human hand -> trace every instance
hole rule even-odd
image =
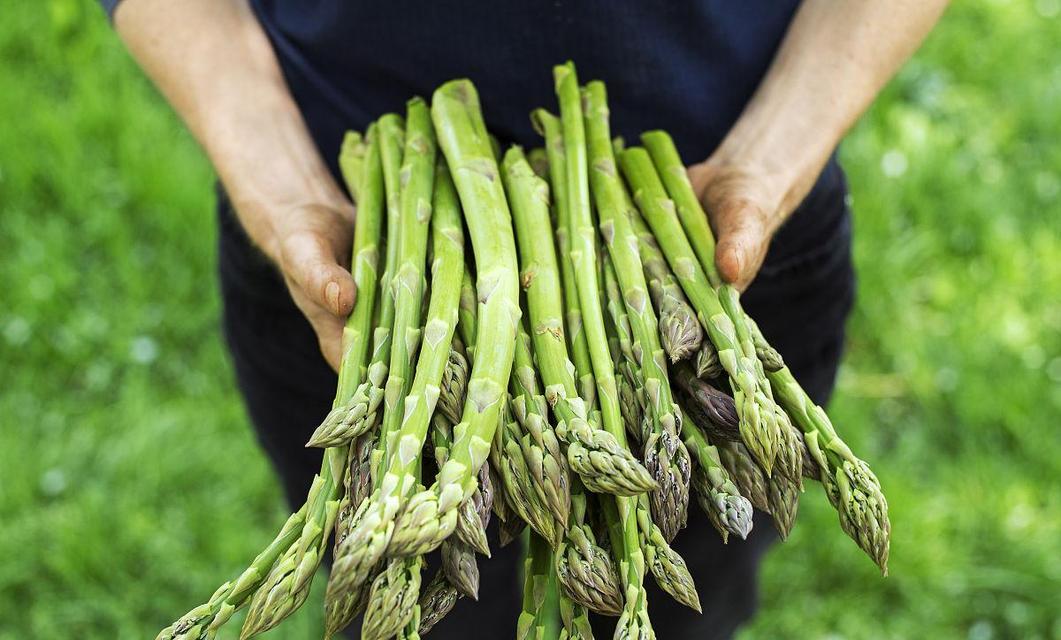
[[[310,323],[316,333],[322,355],[333,369],[338,370],[341,357],[341,342],[345,319],[351,311],[356,297],[356,289],[349,267],[354,211],[353,206],[307,204],[288,209],[280,209],[265,215],[270,222],[267,229],[259,228],[264,216],[240,216],[245,227],[266,254],[280,270],[293,301]]]
[[[742,291],[750,285],[762,264],[774,234],[795,207],[789,205],[791,188],[780,177],[758,168],[751,164],[724,160],[716,154],[704,162],[691,166],[688,171],[691,183],[707,214],[716,238],[715,263],[722,278]]]

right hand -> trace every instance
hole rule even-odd
[[[244,221],[252,238],[260,234],[255,231],[264,231],[269,235],[258,243],[265,253],[279,268],[294,302],[310,323],[317,335],[321,352],[330,366],[338,372],[341,356],[341,343],[344,324],[353,307],[357,292],[349,267],[355,208],[349,203],[344,207],[315,204],[306,204],[270,216],[270,230],[254,230]]]

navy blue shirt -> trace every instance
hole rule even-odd
[[[551,66],[574,59],[582,82],[599,78],[607,83],[614,133],[636,143],[639,132],[660,127],[671,133],[687,163],[705,159],[734,123],[764,75],[797,8],[799,0],[670,0],[663,2],[624,0],[493,0],[489,2],[456,1],[249,0],[272,42],[291,91],[323,156],[337,174],[336,158],[344,130],[363,130],[371,120],[388,111],[403,112],[405,101],[414,94],[429,98],[436,86],[455,77],[469,77],[479,90],[487,126],[502,140],[534,146],[542,143],[530,126],[529,112],[540,105],[556,112]],[[821,240],[837,226],[845,186],[839,169],[832,160],[808,200],[776,238],[771,259]]]

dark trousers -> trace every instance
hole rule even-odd
[[[240,388],[257,435],[280,477],[288,500],[294,509],[303,504],[311,479],[321,466],[321,450],[304,448],[304,443],[330,407],[337,378],[321,357],[313,331],[292,302],[277,272],[248,242],[222,193],[219,197],[220,271],[224,329]],[[841,193],[805,205],[822,209],[814,214],[837,221],[802,241],[803,249],[772,250],[762,271],[742,300],[773,345],[778,348],[811,397],[823,404],[831,393],[843,345],[844,322],[853,302],[854,280],[850,254],[850,224]],[[676,539],[675,546],[685,559],[696,581],[703,608],[702,616],[679,605],[649,581],[651,616],[659,639],[728,638],[757,608],[757,570],[762,555],[777,538],[768,516],[757,514],[754,531],[747,541],[732,538],[726,546],[694,504],[690,506],[689,526]],[[490,639],[513,637],[520,604],[519,544],[500,549],[493,537],[494,558],[481,560],[480,603],[463,600],[431,633],[431,638]],[[614,620],[599,618],[594,622],[597,638],[610,637]],[[428,559],[433,571],[439,564]]]

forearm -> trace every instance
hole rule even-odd
[[[350,213],[350,206],[325,167],[286,86],[272,48],[245,0],[124,0],[115,14],[116,28],[136,60],[169,101],[210,157],[250,236],[272,258],[278,261],[285,217],[274,212],[320,207]]]
[[[871,103],[879,91],[918,47],[946,7],[946,0],[804,0],[767,74],[750,103],[713,157],[716,162],[756,167],[757,172],[778,185],[777,215],[784,219],[807,194],[839,140]]]

